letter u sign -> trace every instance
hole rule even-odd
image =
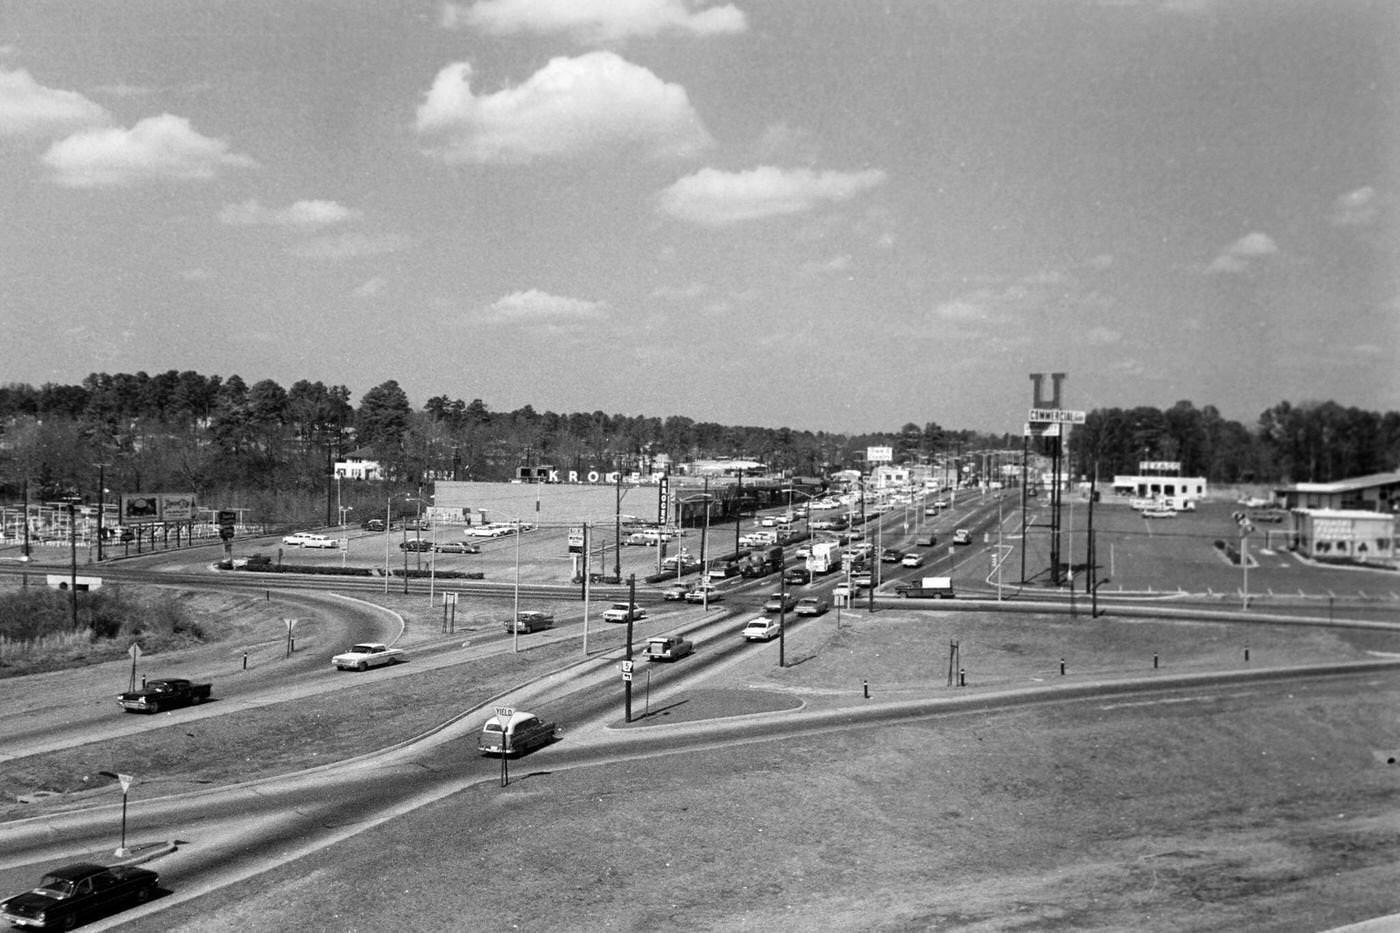
[[[1052,397],[1044,398],[1042,394],[1045,373],[1031,373],[1030,378],[1033,384],[1033,408],[1042,409],[1059,409],[1061,405],[1061,385],[1067,375],[1064,373],[1054,373],[1050,374],[1052,386]]]

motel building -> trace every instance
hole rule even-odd
[[[1294,547],[1299,553],[1312,558],[1397,566],[1397,553],[1395,543],[1397,518],[1400,514],[1400,472],[1389,472],[1324,483],[1304,482],[1275,489],[1275,499],[1292,514]]]

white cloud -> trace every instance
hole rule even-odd
[[[670,301],[681,300],[695,300],[707,293],[707,286],[702,283],[692,283],[684,286],[659,286],[651,292],[650,297],[654,299]]]
[[[941,320],[949,322],[964,322],[985,320],[988,316],[987,311],[981,306],[973,302],[962,300],[954,300],[939,304],[934,310],[934,315]]]
[[[1240,274],[1251,268],[1257,259],[1277,252],[1278,248],[1274,241],[1265,233],[1254,231],[1230,244],[1218,253],[1204,271],[1208,274]]]
[[[610,52],[592,52],[576,58],[556,57],[522,84],[490,94],[474,95],[470,86],[471,64],[461,61],[441,69],[417,112],[417,130],[429,140],[430,152],[449,163],[527,163],[539,159],[565,159],[598,153],[637,152],[647,157],[692,156],[713,143],[682,86],[665,83],[648,69],[633,64]]]
[[[83,128],[108,125],[112,120],[104,108],[76,92],[47,88],[37,83],[27,71],[21,69],[13,71],[0,70],[0,136],[37,137],[60,136]]]
[[[503,322],[551,320],[557,322],[561,320],[595,319],[604,315],[605,305],[600,302],[554,295],[534,289],[508,294],[494,302],[485,309],[488,317]]]
[[[118,128],[86,130],[54,143],[42,158],[53,171],[57,182],[68,187],[82,188],[116,186],[163,179],[198,180],[212,178],[220,169],[252,166],[256,164],[250,157],[229,152],[227,143],[198,134],[186,119],[168,114],[142,120],[129,130]]]
[[[338,260],[359,256],[376,255],[400,251],[409,247],[413,240],[402,234],[373,235],[354,233],[333,236],[316,237],[289,247],[286,253],[303,258]]]
[[[749,220],[807,212],[826,204],[845,201],[865,191],[883,184],[887,177],[882,170],[869,170],[858,172],[817,172],[807,169],[786,170],[771,166],[762,166],[748,171],[730,172],[707,168],[680,179],[659,194],[658,203],[662,211],[680,219],[710,226],[722,226]]]
[[[1374,222],[1379,210],[1378,198],[1375,189],[1369,186],[1365,186],[1347,193],[1337,198],[1335,202],[1331,219],[1334,225],[1344,227],[1367,226]]]
[[[1096,326],[1089,329],[1085,337],[1086,342],[1091,345],[1100,346],[1112,345],[1121,342],[1123,335],[1120,331],[1102,326]]]
[[[351,296],[358,299],[363,299],[372,297],[382,292],[389,282],[384,276],[374,276],[363,283],[351,292]]]
[[[535,33],[540,34],[565,33],[584,43],[615,42],[638,36],[646,37],[667,33],[677,33],[706,36],[746,32],[747,24],[744,13],[732,5],[711,6],[691,0],[530,0],[480,0],[470,5],[449,3],[444,6],[442,22],[446,28],[467,27],[489,34]]]
[[[240,204],[228,204],[218,212],[217,218],[221,223],[238,226],[251,226],[255,225],[282,226],[308,230],[317,229],[358,218],[359,212],[343,206],[334,201],[316,200],[299,200],[284,208],[276,209],[263,206],[255,198]]]

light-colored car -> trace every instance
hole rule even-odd
[[[960,528],[955,530],[953,536],[952,541],[954,545],[968,545],[972,544],[972,536],[969,530]]]
[[[296,532],[282,537],[282,544],[285,546],[301,546],[304,540],[316,536],[309,532]]]
[[[332,657],[332,665],[340,670],[352,670],[364,671],[371,667],[383,666],[398,663],[406,659],[403,649],[391,647],[381,643],[362,643],[353,646],[345,652]]]
[[[832,598],[840,601],[847,601],[858,596],[863,588],[853,581],[849,583],[842,582],[832,589]]]
[[[449,541],[436,544],[434,548],[438,553],[459,554],[476,554],[480,553],[480,547],[475,544],[467,542],[461,542]]]
[[[917,553],[910,553],[903,556],[901,560],[901,566],[909,568],[917,568],[922,566],[923,562],[923,556]]]
[[[829,603],[824,599],[817,597],[804,597],[798,601],[795,611],[798,616],[820,616],[829,611]]]
[[[311,549],[335,549],[340,545],[337,539],[323,535],[313,534],[302,538],[300,547]]]
[[[704,604],[713,603],[721,600],[723,596],[723,590],[708,583],[700,583],[685,594],[685,602],[695,604]]]
[[[779,593],[771,594],[762,607],[765,612],[775,612],[792,611],[797,603],[797,596],[792,593]]]
[[[632,622],[639,621],[645,618],[646,610],[642,607],[624,602],[616,602],[602,614],[603,621],[611,623],[623,623],[628,621],[628,614],[630,609]]]
[[[542,720],[534,714],[522,711],[499,708],[500,712],[486,720],[481,731],[478,748],[482,754],[512,756],[521,755],[550,743],[558,737],[558,729],[555,723]]]
[[[742,637],[748,641],[769,641],[780,633],[780,626],[777,620],[765,616],[761,616],[749,620],[742,629]]]
[[[670,601],[683,601],[690,590],[690,587],[684,584],[673,584],[665,589],[662,594],[663,600]]]

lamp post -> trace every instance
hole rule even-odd
[[[521,526],[519,518],[514,520],[515,544],[515,559],[514,596],[512,632],[513,639],[512,648],[513,652],[518,652],[519,621],[520,615],[519,605],[520,597],[520,548]]]
[[[69,586],[70,596],[71,620],[73,630],[76,631],[78,626],[78,620],[76,578],[77,561],[76,550],[76,507],[77,497],[69,496],[67,500],[69,523],[70,551],[70,582]]]

